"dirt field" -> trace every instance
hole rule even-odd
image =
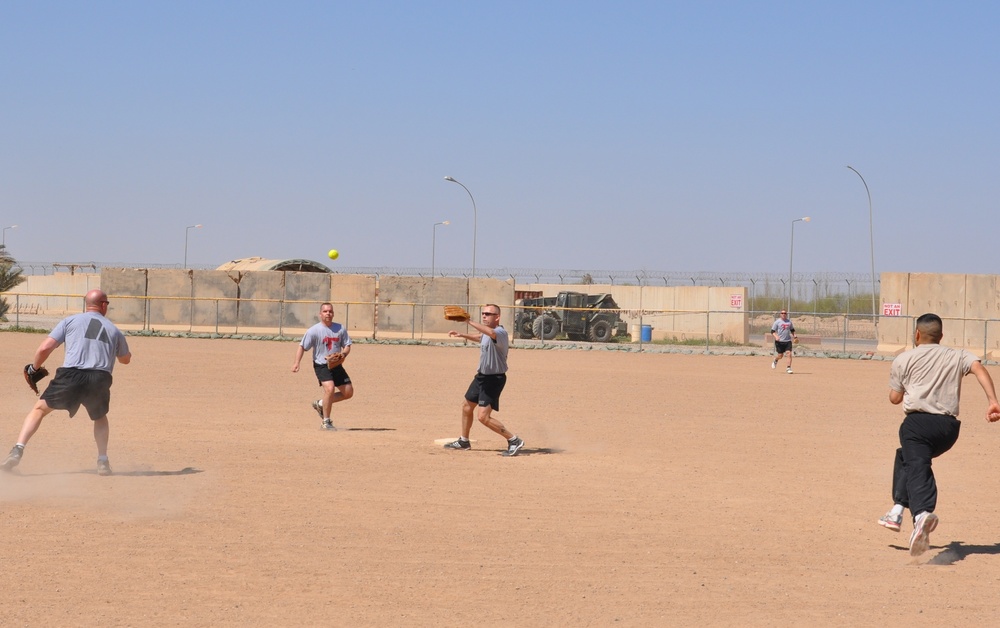
[[[795,376],[769,369],[767,357],[642,354],[600,351],[514,350],[500,418],[528,443],[518,458],[501,457],[504,441],[476,424],[473,452],[445,452],[432,441],[459,434],[459,402],[478,360],[475,347],[356,345],[347,366],[356,386],[356,398],[335,407],[336,434],[323,432],[310,405],[319,389],[311,372],[290,373],[295,343],[132,337],[133,363],[116,369],[112,403],[111,477],[97,477],[90,423],[83,411],[74,419],[59,411],[46,419],[14,474],[0,474],[0,624],[7,626],[493,626],[746,626],[991,625],[998,615],[1000,475],[1000,428],[980,418],[986,402],[974,381],[967,379],[963,434],[954,450],[937,461],[940,523],[929,552],[915,561],[906,552],[910,523],[897,535],[875,524],[887,508],[899,413],[887,400],[888,362],[798,358]],[[19,373],[43,336],[2,332],[0,445],[6,453],[33,401]]]

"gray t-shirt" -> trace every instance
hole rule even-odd
[[[788,342],[792,341],[792,335],[795,331],[794,326],[790,320],[779,318],[772,325],[771,331],[777,334],[777,340],[780,342]]]
[[[308,329],[302,339],[300,344],[303,349],[312,351],[312,356],[314,364],[326,364],[326,358],[328,354],[341,352],[343,348],[352,344],[347,331],[341,324],[334,322],[328,327],[320,321]]]
[[[125,337],[117,327],[98,312],[84,312],[66,318],[59,322],[49,335],[60,345],[66,343],[66,349],[63,367],[100,370],[112,373],[117,357],[128,354],[129,350]]]
[[[509,345],[509,339],[507,331],[501,326],[497,326],[494,330],[496,336],[495,340],[483,333],[481,340],[481,349],[479,365],[479,373],[486,375],[504,374],[508,370],[507,357]]]
[[[905,413],[918,412],[943,415],[958,416],[962,380],[979,358],[967,350],[950,348],[939,344],[922,344],[897,356],[892,362],[889,385],[892,390],[904,393],[902,405]]]

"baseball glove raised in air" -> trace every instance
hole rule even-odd
[[[444,307],[444,315],[445,319],[450,321],[465,322],[469,321],[471,317],[465,309],[459,306],[448,305]]]
[[[327,355],[327,366],[331,370],[340,365],[344,362],[346,356],[342,353],[338,352],[336,353],[332,353]]]
[[[32,364],[26,364],[23,370],[25,380],[33,392],[37,395],[39,394],[37,383],[49,375],[48,370],[43,366],[35,369]]]

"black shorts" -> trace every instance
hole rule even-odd
[[[485,375],[478,372],[470,385],[465,395],[465,399],[471,402],[476,403],[481,407],[491,407],[494,411],[499,411],[499,399],[506,382],[506,374]]]
[[[792,351],[793,344],[791,341],[785,342],[779,341],[775,341],[775,350],[778,355],[783,355],[784,353]]]
[[[332,381],[337,388],[347,384],[351,384],[350,378],[343,366],[339,365],[330,370],[326,364],[318,364],[314,363],[314,371],[321,386],[325,382]]]
[[[82,404],[86,408],[91,420],[97,420],[106,417],[110,403],[110,389],[113,380],[112,374],[102,370],[69,368],[60,367],[56,371],[55,376],[41,396],[50,408],[67,410],[72,418]]]

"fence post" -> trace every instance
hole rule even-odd
[[[983,354],[983,359],[985,362],[987,355],[988,331],[988,323],[989,323],[988,319],[984,319],[984,334],[983,345],[984,349]]]
[[[287,294],[287,286],[283,286],[283,295],[281,300],[279,304],[279,312],[278,333],[279,337],[283,335],[283,329],[284,311]]]
[[[710,311],[706,310],[706,348],[705,352],[706,354],[710,353]]]
[[[848,318],[849,314],[845,314],[844,319],[843,345],[842,350],[846,353],[847,336],[848,330]]]

